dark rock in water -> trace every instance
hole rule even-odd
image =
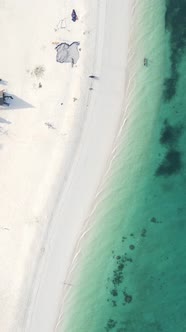
[[[132,244],[130,245],[129,246],[130,250],[134,250],[135,248],[136,247]]]

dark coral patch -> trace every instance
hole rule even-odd
[[[121,271],[124,269],[124,264],[122,263],[121,262],[118,266],[118,270]]]
[[[128,238],[124,236],[122,238],[122,242],[126,242],[124,241]]]
[[[135,247],[132,243],[130,246],[129,244],[129,249],[132,250],[136,249],[135,248]]]
[[[114,276],[113,280],[112,280],[114,285],[118,285],[122,283],[124,278],[124,277],[121,271],[115,270],[114,272]]]
[[[169,101],[175,96],[176,92],[176,87],[178,79],[178,74],[176,78],[175,77],[167,78],[164,80],[164,91],[163,96],[165,101]]]
[[[166,119],[164,122],[164,127],[162,131],[161,130],[160,143],[163,145],[167,145],[171,146],[177,143],[181,135],[183,130],[183,126],[179,125],[174,126],[170,125],[168,121]]]
[[[155,224],[161,224],[163,222],[156,219],[158,218],[153,217],[150,219],[150,223],[151,222]]]
[[[114,319],[109,319],[105,328],[106,331],[108,332],[112,329],[117,325],[117,321],[112,320]]]
[[[186,8],[186,4],[185,0],[166,0],[165,26],[166,30],[168,30],[170,34],[170,39],[171,53],[170,57],[171,65],[171,72],[170,77],[165,80],[164,85],[164,101],[170,101],[174,97],[176,93],[177,83],[179,79],[178,69],[178,65],[184,53],[186,44],[186,28],[185,30],[186,22],[186,14],[185,16]]]
[[[132,295],[130,295],[125,291],[123,292],[124,296],[125,303],[131,303],[133,298]]]
[[[118,306],[117,305],[116,301],[112,300],[112,306],[114,307]]]
[[[124,263],[129,262],[133,262],[132,258],[128,257],[126,253],[122,259],[123,264]]]
[[[111,295],[115,296],[113,297],[118,296],[118,291],[116,289],[112,289],[114,290],[111,290]]]
[[[146,236],[147,230],[146,229],[142,229],[141,234],[142,237],[145,237]]]
[[[158,167],[155,173],[156,176],[163,176],[167,177],[178,173],[180,172],[183,166],[182,162],[181,153],[178,151],[174,149],[170,149],[166,154],[162,162]]]

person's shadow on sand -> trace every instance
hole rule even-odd
[[[29,103],[18,97],[13,94],[5,94],[5,100],[4,105],[0,106],[2,107],[0,108],[12,110],[19,109],[34,108],[32,107],[34,106]]]

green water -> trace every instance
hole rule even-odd
[[[186,292],[186,203],[186,174],[185,170],[186,154],[186,95],[185,91],[186,79],[186,0],[143,0],[138,2],[131,32],[131,42],[129,56],[129,81],[125,114],[127,121],[123,129],[116,155],[103,192],[99,197],[100,201],[91,220],[93,226],[83,243],[78,266],[69,297],[65,307],[63,324],[61,330],[68,332],[153,332],[157,331],[174,332],[186,332],[186,308],[185,304]],[[144,55],[150,60],[147,68],[143,66]]]

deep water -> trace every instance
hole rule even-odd
[[[74,285],[67,306],[68,316],[64,331],[79,332],[186,332],[186,308],[185,304],[186,290],[186,138],[186,0],[169,0],[162,6],[162,1],[144,0],[143,15],[139,22],[139,33],[143,37],[144,43],[139,39],[133,47],[141,46],[136,53],[135,61],[138,65],[132,67],[131,72],[136,74],[132,98],[128,99],[129,110],[127,123],[123,130],[123,143],[113,164],[111,178],[97,210],[95,226],[83,245],[83,251],[77,276],[74,280]],[[143,56],[148,56],[149,64],[147,68],[143,67]]]

